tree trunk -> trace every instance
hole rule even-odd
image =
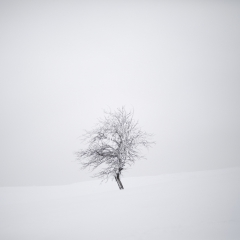
[[[119,177],[118,180],[121,186],[121,189],[125,189],[124,188],[120,179]]]
[[[117,183],[120,190],[121,190],[121,187],[120,182],[119,182],[117,177],[115,177],[115,179]]]
[[[117,177],[116,175],[115,179],[117,182],[120,190],[123,189],[124,189],[119,176],[121,175],[118,173],[117,172]]]

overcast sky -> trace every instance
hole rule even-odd
[[[81,148],[81,143],[78,138],[85,129],[91,129],[103,114],[103,109],[114,109],[124,105],[129,110],[134,109],[136,118],[142,129],[154,135],[155,145],[145,153],[147,160],[140,160],[124,176],[139,176],[188,171],[193,171],[240,166],[240,1],[232,1],[105,1],[0,1],[0,137],[0,186],[67,184],[91,179],[91,172],[80,170],[80,166],[75,160],[74,152]]]

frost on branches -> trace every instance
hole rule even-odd
[[[138,126],[138,122],[133,121],[133,112],[127,112],[124,107],[123,107],[113,112],[105,112],[105,118],[99,122],[96,128],[91,131],[87,131],[83,136],[83,140],[88,144],[87,148],[76,153],[78,159],[82,165],[82,169],[89,168],[94,170],[100,166],[100,171],[92,177],[96,177],[108,180],[109,178],[114,177],[120,189],[124,189],[120,179],[121,172],[131,165],[137,160],[144,157],[139,154],[140,150],[140,147],[144,147],[148,148],[153,142],[148,141],[149,134],[145,133]]]

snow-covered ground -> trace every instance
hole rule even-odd
[[[122,178],[125,190],[119,191],[116,182],[110,182],[99,184],[99,181],[85,182],[62,186],[38,187],[0,187],[0,239],[5,240],[87,240],[166,240],[207,240],[211,239],[222,240],[240,240],[240,168],[227,169],[177,174],[171,174],[149,177]]]

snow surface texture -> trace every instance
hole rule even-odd
[[[0,239],[5,240],[51,240],[55,239],[62,240],[81,240],[99,239],[110,240],[174,240],[201,240],[215,239],[220,240],[227,240],[240,239],[240,168],[164,175],[149,177],[122,178],[125,190],[119,191],[116,182],[110,182],[99,184],[99,181],[86,182],[62,186],[40,187],[0,187]]]

